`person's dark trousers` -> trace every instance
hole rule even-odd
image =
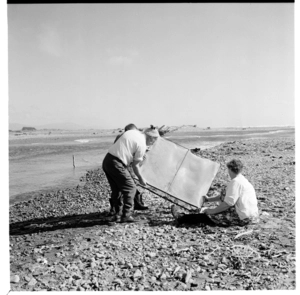
[[[197,224],[203,224],[212,225],[216,224],[205,214],[202,213],[198,214],[185,214],[177,218],[178,223]]]
[[[110,206],[110,213],[109,213],[111,216],[116,214],[121,216],[122,215],[123,201],[122,195],[119,191],[119,195],[114,200],[112,196],[111,197],[109,200]],[[117,212],[116,207],[118,203],[119,212]]]
[[[116,213],[125,217],[132,215],[134,201],[134,197],[136,193],[136,186],[134,181],[126,166],[122,162],[122,161],[108,153],[105,157],[102,163],[102,168],[105,173],[111,188],[111,198],[114,205],[116,209]],[[120,192],[123,195],[120,198]]]

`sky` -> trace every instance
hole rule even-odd
[[[169,4],[31,4],[7,5],[8,43],[9,123],[17,123],[33,127],[49,124],[73,123],[86,128],[120,128],[131,122],[141,127],[152,125],[163,126],[195,125],[205,127],[294,126],[294,3],[266,3],[262,4],[234,3],[199,3]]]

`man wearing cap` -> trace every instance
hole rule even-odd
[[[111,188],[111,197],[116,209],[115,222],[133,222],[135,221],[132,215],[134,199],[136,192],[136,185],[128,169],[129,164],[132,163],[133,172],[137,177],[142,186],[146,186],[147,182],[141,174],[139,166],[145,155],[147,147],[153,144],[159,136],[159,131],[153,127],[147,129],[143,132],[136,130],[128,130],[109,148],[108,152],[103,161],[102,166]],[[121,192],[123,200],[123,202],[118,197]]]

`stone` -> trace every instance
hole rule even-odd
[[[32,274],[36,276],[36,275],[40,275],[45,274],[45,270],[46,271],[44,267],[39,265],[34,265],[32,268]]]
[[[33,278],[28,282],[28,286],[34,286],[37,282],[35,278]]]
[[[154,282],[156,281],[156,277],[154,276],[152,276],[150,280]]]
[[[72,278],[73,276],[73,279],[78,280],[82,279],[82,277],[81,276],[77,274],[73,274]]]
[[[134,278],[138,278],[142,276],[142,273],[138,268],[133,275]]]
[[[124,282],[123,284],[122,280],[118,279],[116,279],[111,283],[117,284],[121,286],[124,286]]]
[[[29,282],[30,281],[32,277],[24,276],[24,280],[27,282]]]
[[[93,262],[91,264],[91,268],[96,268],[97,267],[97,263]]]
[[[67,272],[67,270],[64,266],[60,265],[56,265],[55,268],[55,272],[59,274],[65,272]]]
[[[189,270],[184,274],[183,278],[185,283],[188,284],[190,281],[192,276],[192,272],[193,271]]]
[[[20,279],[21,278],[17,275],[12,275],[10,278],[10,282],[13,283],[19,283]]]
[[[155,252],[148,252],[147,255],[148,256],[151,258],[153,258],[157,255],[156,254]]]

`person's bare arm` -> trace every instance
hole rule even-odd
[[[221,202],[216,208],[210,209],[208,208],[203,211],[203,213],[210,215],[212,215],[220,213],[224,211],[225,211],[231,207],[230,205],[229,205],[225,202]]]
[[[140,172],[140,168],[139,165],[140,161],[133,161],[132,166],[133,170],[135,174],[138,178],[138,179],[141,184],[141,185],[146,186],[147,184],[146,180],[143,177]]]
[[[210,197],[206,196],[204,196],[205,198],[205,202],[214,202],[221,201],[221,195],[217,195],[217,196]]]

